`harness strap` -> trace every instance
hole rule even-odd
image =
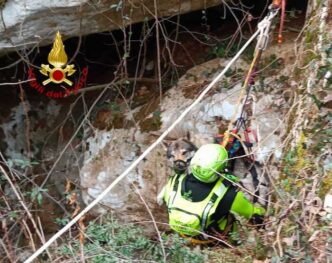
[[[214,221],[211,225],[211,227],[217,228],[218,226],[218,221],[228,215],[230,211],[231,207],[236,196],[237,192],[235,187],[231,185],[221,200],[217,207],[216,211],[213,216]]]
[[[222,181],[220,186],[212,196],[210,200],[205,208],[203,212],[202,217],[201,227],[202,231],[207,227],[207,221],[210,211],[219,197],[222,196],[222,200],[221,198],[222,201],[226,192],[227,193],[228,188]]]
[[[253,198],[253,202],[256,203],[258,201],[258,197],[256,197],[260,195],[260,194],[258,186],[259,184],[258,176],[256,168],[254,163],[253,163],[249,170],[250,174],[251,174],[254,186],[255,191],[254,194],[255,194]]]
[[[195,245],[204,245],[213,243],[217,241],[218,240],[212,239],[202,240],[195,238],[187,236],[183,234],[180,234],[180,236],[186,239],[191,243]]]
[[[214,194],[213,195],[211,199],[208,203],[204,210],[202,215],[201,226],[201,231],[203,232],[205,228],[208,216],[209,213],[214,204],[215,201],[217,200],[218,196]]]
[[[169,196],[168,203],[167,203],[169,208],[170,208],[174,201],[176,194],[179,182],[179,178],[177,178],[181,176],[177,174],[172,178],[174,183],[172,191]]]

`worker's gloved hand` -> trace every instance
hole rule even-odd
[[[266,211],[263,207],[257,206],[254,207],[254,212],[252,217],[251,217],[250,221],[254,226],[255,224],[258,228],[262,228],[264,226],[262,225],[264,222],[264,216],[266,212]]]
[[[251,220],[250,220],[253,225],[257,225],[258,228],[260,228],[264,226],[262,225],[264,222],[264,216],[255,214],[255,215],[252,216]]]

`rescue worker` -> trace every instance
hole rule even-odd
[[[170,227],[177,232],[185,236],[194,237],[199,239],[203,237],[202,232],[212,235],[219,233],[226,234],[237,230],[237,224],[235,220],[234,213],[247,219],[251,219],[256,223],[261,223],[265,212],[263,207],[256,206],[247,199],[241,191],[231,182],[237,182],[237,177],[230,174],[222,174],[227,164],[228,154],[225,148],[218,144],[206,144],[199,148],[191,160],[188,174],[177,174],[170,178],[166,186],[163,195],[164,201],[168,209]]]

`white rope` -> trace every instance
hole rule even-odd
[[[205,89],[191,105],[186,109],[183,112],[174,122],[171,126],[162,133],[159,138],[144,151],[135,161],[104,190],[97,198],[88,205],[66,225],[59,231],[54,235],[42,246],[32,255],[24,263],[30,263],[35,259],[46,249],[58,238],[64,233],[72,226],[84,215],[106,196],[113,188],[115,186],[134,168],[166,137],[185,116],[196,106],[211,89],[220,79],[227,71],[231,66],[239,57],[251,42],[255,39],[258,34],[263,32],[264,27],[263,26],[258,29],[244,45],[240,50],[231,60],[224,69]],[[268,16],[263,21],[272,19],[274,17]]]

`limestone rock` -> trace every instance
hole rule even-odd
[[[0,129],[3,133],[3,140],[6,145],[6,149],[4,152],[8,159],[12,160],[14,163],[18,161],[22,163],[27,163],[31,159],[35,159],[40,150],[37,146],[43,144],[47,140],[48,132],[52,129],[51,127],[55,124],[54,121],[58,116],[62,106],[53,100],[46,104],[42,101],[38,102],[33,102],[25,101],[21,102],[16,106],[12,108],[9,116],[0,123]],[[27,133],[30,140],[30,144],[28,144],[27,141]],[[29,118],[29,122],[27,125],[27,116]],[[30,149],[26,146],[30,145]],[[27,131],[27,126],[30,129]]]
[[[85,154],[84,165],[80,172],[83,199],[85,203],[89,203],[94,199],[124,171],[155,139],[146,132],[142,132],[135,128],[128,129],[115,129],[108,131],[98,131],[88,140],[89,150]],[[167,163],[164,149],[158,146],[155,150],[150,153],[126,178],[111,191],[93,211],[97,213],[105,213],[110,209],[124,220],[135,221],[151,220],[148,209],[159,219],[165,217],[166,209],[157,205],[157,196],[172,172]],[[217,88],[208,96],[181,122],[172,135],[179,137],[190,131],[194,142],[197,146],[213,141],[213,136],[217,134],[220,127],[218,120],[223,119],[225,124],[229,122],[235,111],[241,87],[240,83],[229,89],[225,89],[221,81]],[[166,129],[193,101],[188,88],[196,85],[196,94],[204,88],[205,82],[209,82],[218,72],[222,68],[226,65],[227,61],[222,59],[216,59],[193,68],[179,80],[178,84],[166,93],[160,106],[162,125],[160,132]],[[278,107],[273,108],[274,98],[271,94],[272,97],[261,96],[256,103],[255,127],[259,127],[262,143],[255,146],[262,162],[272,153],[280,150],[280,138],[274,133],[283,127],[278,120],[281,119]],[[232,69],[240,68],[243,72],[248,65],[241,59]]]
[[[138,131],[133,129],[128,130],[118,129],[108,131],[100,131],[88,140],[90,150],[86,152],[84,165],[80,172],[83,202],[89,203],[94,199],[122,173],[140,154],[148,145],[147,141],[152,139],[146,134],[142,134]],[[91,211],[97,214],[102,213],[106,213],[109,209],[113,209],[118,215],[126,215],[124,220],[133,221],[152,220],[147,211],[147,209],[152,210],[154,215],[161,217],[166,215],[165,211],[157,205],[156,200],[157,195],[166,181],[169,171],[167,167],[164,151],[161,147],[156,149],[143,161],[103,199],[101,203]],[[135,140],[131,140],[134,136]]]
[[[4,3],[2,11],[3,23],[0,23],[0,53],[27,48],[50,44],[53,40],[55,32],[59,30],[64,38],[79,36],[122,28],[124,28],[130,24],[139,22],[148,19],[152,19],[155,14],[154,1],[143,1],[137,0],[131,1],[109,0],[60,0],[56,1],[48,0],[44,1],[38,0],[30,0],[26,1],[16,0],[9,0]],[[160,17],[178,14],[206,8],[212,6],[220,4],[219,0],[208,0],[204,1],[196,0],[170,0],[166,1],[157,1],[157,15]]]

